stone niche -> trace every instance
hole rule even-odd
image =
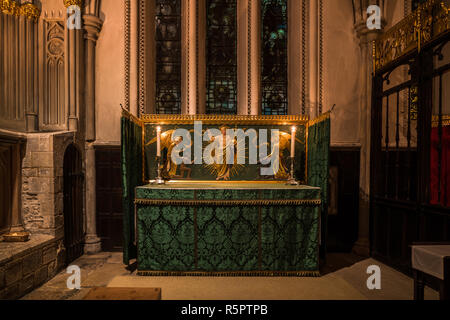
[[[63,159],[65,147],[73,141],[73,133],[52,134],[31,134],[27,135],[0,130],[0,178],[2,182],[0,186],[0,235],[9,232],[11,227],[16,227],[24,221],[25,229],[31,233],[30,240],[23,243],[14,243],[0,242],[0,299],[17,299],[49,280],[63,267],[65,262],[63,208],[62,182],[63,170]],[[17,219],[20,214],[21,218]]]
[[[63,191],[63,162],[65,149],[74,139],[73,133],[67,132],[65,133],[41,133],[28,135],[27,145],[25,157],[23,163],[22,172],[23,180],[22,195],[23,217],[25,228],[33,234],[41,234],[54,236],[55,238],[60,239],[64,237],[64,221],[63,208],[64,204]]]

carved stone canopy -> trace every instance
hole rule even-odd
[[[0,8],[2,13],[10,15],[20,16],[24,16],[29,19],[37,22],[41,14],[41,10],[35,5],[30,2],[19,4],[12,0],[0,0]]]
[[[85,1],[81,0],[64,0],[64,6],[67,8],[74,5],[80,7],[80,9],[83,5],[83,2]]]

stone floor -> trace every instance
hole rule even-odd
[[[156,287],[162,289],[162,298],[168,300],[182,299],[189,300],[260,300],[307,300],[311,299],[344,300],[352,299],[359,300],[409,300],[413,298],[413,280],[403,274],[372,259],[363,259],[350,254],[333,254],[328,256],[327,263],[320,278],[256,278],[182,277],[141,277],[125,269],[122,263],[122,255],[118,253],[103,253],[96,255],[84,256],[73,263],[81,268],[81,290],[68,290],[66,282],[69,275],[63,271],[47,283],[24,297],[27,300],[78,300],[83,298],[92,287]],[[368,290],[366,284],[368,276],[366,270],[369,265],[378,265],[381,269],[381,290]],[[438,300],[438,292],[426,287],[425,294],[425,299]]]

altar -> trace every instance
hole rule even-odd
[[[267,116],[263,117],[229,116],[167,116],[147,115],[138,119],[124,111],[122,119],[122,163],[124,194],[124,264],[136,258],[138,275],[147,276],[319,276],[319,247],[324,246],[323,233],[326,222],[326,211],[329,147],[329,113],[311,122],[303,116]],[[237,138],[229,139],[224,126],[249,133],[254,127],[256,134],[244,136],[249,146],[242,147]],[[207,163],[198,162],[196,157],[207,158],[207,149],[223,137],[224,144],[211,149],[214,161]],[[183,160],[178,162],[172,152],[184,141],[189,141],[179,150]],[[264,144],[264,130],[272,131],[272,139]],[[212,139],[207,135],[214,125],[219,128]],[[222,163],[216,159],[227,157],[230,152],[232,161]],[[178,129],[185,129],[185,135],[180,140],[175,132],[182,135]],[[200,152],[195,150],[195,143],[201,144]],[[254,152],[261,157],[255,160]],[[195,137],[199,131],[202,138]],[[198,128],[200,120],[203,126]],[[223,154],[217,155],[223,148]]]
[[[172,275],[176,274],[207,275],[316,275],[318,270],[320,200],[320,188],[301,186],[287,186],[281,183],[203,182],[205,183],[178,182],[165,185],[149,185],[136,188],[137,224],[138,275]]]

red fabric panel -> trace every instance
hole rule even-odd
[[[440,179],[439,178],[439,170],[438,165],[439,153],[438,149],[439,143],[439,133],[438,128],[433,128],[431,136],[431,170],[430,174],[431,192],[430,200],[431,204],[443,205],[448,207],[450,204],[450,132],[450,126],[442,127],[442,155]],[[441,185],[441,196],[439,200],[439,180]]]

